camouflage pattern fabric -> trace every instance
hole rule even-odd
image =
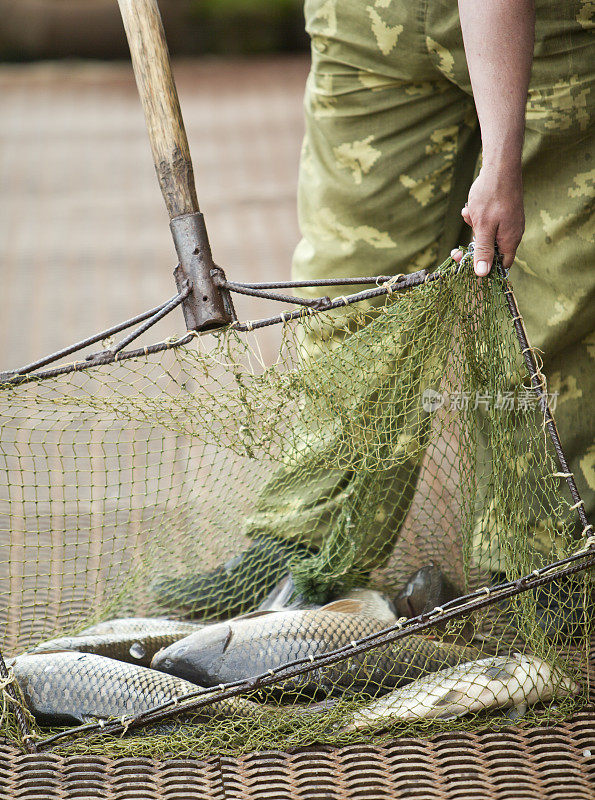
[[[312,64],[305,95],[306,128],[299,177],[299,213],[302,238],[294,254],[294,279],[404,273],[432,266],[469,235],[459,215],[480,159],[479,129],[468,75],[456,0],[305,0],[306,25],[312,41]],[[595,507],[595,271],[593,265],[594,228],[591,207],[595,178],[589,133],[594,97],[591,41],[594,5],[590,0],[563,3],[538,0],[535,53],[527,109],[527,125],[523,159],[527,226],[510,275],[531,343],[543,353],[543,370],[556,403],[555,414],[570,468],[574,473],[589,516]],[[309,473],[291,459],[299,481],[291,498],[279,497],[275,475],[262,494],[250,528],[319,544],[327,529],[308,520],[333,518],[333,513],[349,492],[349,475]],[[403,485],[403,498],[388,541],[386,525],[370,534],[366,570],[387,558],[413,493],[418,464],[412,461],[410,470],[389,477]],[[486,517],[478,520],[476,559],[497,572],[501,567],[496,535],[491,548],[479,533],[491,527]],[[546,557],[552,554],[552,520],[534,519],[534,549]],[[310,341],[304,344],[315,349],[324,342]]]

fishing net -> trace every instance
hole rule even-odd
[[[509,285],[502,274],[478,284],[471,271],[449,260],[418,286],[398,292],[398,277],[382,297],[316,313],[305,310],[284,317],[274,349],[262,329],[244,332],[233,326],[179,343],[172,339],[158,352],[47,377],[6,381],[0,388],[0,452],[4,477],[0,490],[0,601],[3,621],[1,645],[6,661],[46,641],[116,617],[156,616],[219,623],[256,610],[288,572],[307,611],[270,613],[239,620],[245,640],[224,628],[223,654],[235,657],[235,668],[215,674],[186,700],[160,701],[161,711],[109,722],[89,723],[83,733],[53,740],[65,751],[146,755],[285,749],[318,742],[335,744],[477,726],[551,721],[586,703],[590,692],[589,651],[593,614],[590,529],[581,519],[548,433],[550,398],[535,352],[522,352],[509,314]],[[23,744],[15,713],[28,714],[23,690],[10,673],[3,681],[3,735]],[[398,601],[394,617],[358,605],[357,587],[373,588]],[[413,572],[434,576],[407,598],[402,593]],[[203,576],[227,562],[222,581],[211,591]],[[37,740],[56,734],[56,722],[49,730],[29,721]],[[357,598],[354,604],[311,608],[346,597]],[[223,698],[229,703],[220,714],[213,703]]]

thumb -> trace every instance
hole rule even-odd
[[[496,231],[489,228],[481,228],[474,231],[475,238],[474,253],[474,270],[477,276],[484,277],[488,275],[491,269],[494,257],[494,249],[495,235]]]

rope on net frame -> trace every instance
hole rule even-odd
[[[189,150],[156,0],[119,0],[141,101],[144,108],[156,170],[170,219],[170,226],[179,262],[174,272],[178,292],[170,300],[121,323],[20,368],[0,374],[0,388],[12,389],[26,382],[42,380],[182,347],[204,332],[228,328],[242,333],[277,324],[282,324],[385,295],[407,291],[442,278],[442,273],[422,270],[405,275],[320,280],[249,283],[228,281],[223,271],[213,263],[204,220],[198,205]],[[504,293],[517,340],[542,411],[544,425],[553,444],[561,470],[554,476],[566,479],[581,526],[583,542],[576,552],[516,579],[481,588],[410,619],[401,618],[398,623],[325,654],[294,660],[258,676],[188,693],[133,717],[82,725],[36,741],[28,716],[21,707],[12,674],[0,652],[0,685],[12,703],[23,744],[30,753],[47,748],[58,741],[87,732],[119,733],[194,710],[216,701],[284,681],[431,627],[437,620],[449,621],[595,565],[595,538],[574,478],[566,461],[535,352],[529,344],[516,300],[501,261],[496,260],[496,277]],[[233,293],[295,305],[299,308],[261,319],[244,322],[238,321],[231,297]],[[134,341],[180,305],[183,309],[187,332],[179,338],[170,338],[145,347],[128,348]],[[326,296],[310,299],[294,297],[279,291],[285,289],[367,285],[371,287],[333,300]],[[132,328],[118,343],[78,361],[56,366],[49,366],[94,344]],[[470,248],[455,271],[469,266],[472,252]]]
[[[186,280],[180,292],[163,304],[19,368],[0,373],[0,386],[17,385],[27,380],[50,378],[145,355],[152,354],[186,345],[197,335],[208,332],[214,328],[189,330],[180,338],[172,338],[143,347],[130,350],[124,349],[192,295],[193,291],[191,283]],[[264,284],[246,284],[227,281],[222,270],[218,269],[216,284],[222,291],[233,292],[263,299],[295,304],[302,307],[297,310],[289,311],[258,320],[239,322],[233,312],[233,321],[229,323],[229,328],[243,333],[269,326],[303,318],[305,314],[331,310],[362,301],[410,289],[428,282],[440,279],[440,274],[429,273],[426,269],[405,275],[367,277],[306,282],[294,281]],[[375,288],[348,295],[332,300],[326,296],[314,299],[307,299],[266,291],[271,288],[298,288],[323,286],[360,285],[374,284]],[[87,355],[84,360],[76,361],[46,370],[42,368],[98,342],[108,339],[115,334],[138,323],[143,323],[117,343],[107,349]]]
[[[198,710],[215,702],[266,687],[338,662],[429,628],[439,622],[447,622],[568,576],[582,572],[595,565],[595,537],[573,475],[569,469],[545,388],[545,380],[529,341],[508,276],[497,253],[495,261],[495,272],[505,298],[518,343],[543,415],[543,422],[556,453],[560,469],[555,475],[566,479],[582,529],[578,537],[583,539],[582,546],[570,556],[550,563],[517,579],[483,587],[415,617],[399,619],[395,624],[333,651],[288,662],[257,676],[197,690],[160,704],[136,716],[76,726],[39,740],[33,735],[28,716],[23,713],[4,658],[0,651],[0,676],[6,693],[13,702],[16,720],[24,745],[29,752],[38,752],[58,742],[85,733],[124,734],[129,730]],[[216,284],[222,290],[286,303],[291,301],[301,308],[256,320],[239,322],[234,312],[228,328],[244,333],[263,327],[286,323],[381,296],[404,292],[424,284],[441,280],[442,273],[423,270],[404,275],[306,281],[287,281],[256,284],[238,283],[226,280],[223,271],[216,268]],[[14,387],[29,381],[37,381],[184,346],[205,331],[190,330],[185,335],[131,350],[124,348],[193,295],[192,283],[186,279],[177,295],[159,306],[20,368],[0,374],[0,387]],[[271,291],[280,288],[308,288],[374,284],[373,288],[331,300],[326,296],[307,300]],[[83,360],[48,369],[42,368],[138,323],[142,323],[111,348],[89,355]],[[473,247],[472,242],[460,263],[453,267],[458,272],[472,265]]]

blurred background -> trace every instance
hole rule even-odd
[[[307,45],[303,22],[302,2],[298,0],[160,0],[159,4],[171,52],[175,55],[240,54],[292,52],[306,49]],[[116,0],[0,0],[0,57],[20,62],[35,59],[78,57],[101,59],[126,58],[128,52]]]
[[[176,263],[167,217],[155,175],[116,0],[0,0],[0,280],[2,303],[0,318],[0,370],[14,368],[160,303],[176,292],[171,273]],[[289,277],[291,255],[298,238],[295,195],[302,123],[302,94],[309,63],[301,0],[159,0],[194,163],[199,201],[205,217],[216,262],[237,280],[269,280]],[[184,331],[182,313],[178,309],[144,339],[144,344]],[[237,305],[240,317],[249,318],[271,312],[242,297]]]

